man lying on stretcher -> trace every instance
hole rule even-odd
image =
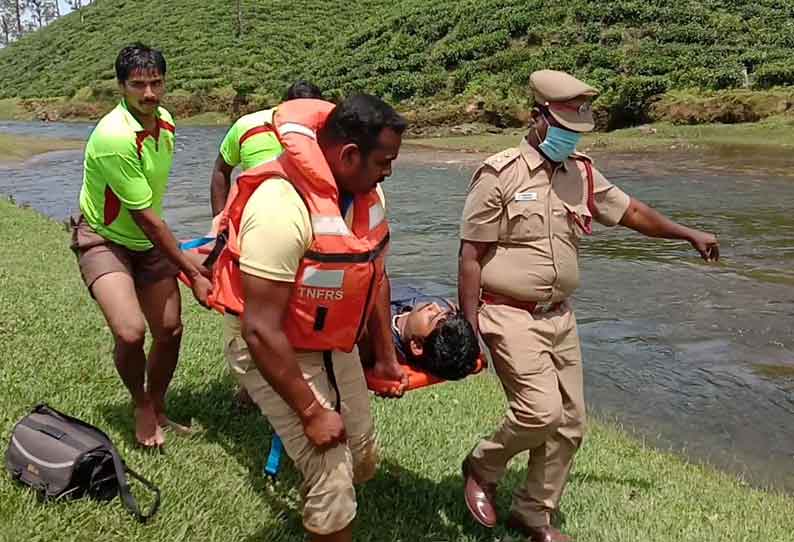
[[[478,340],[471,326],[455,306],[448,299],[429,293],[435,291],[444,291],[443,286],[427,283],[423,289],[418,289],[405,279],[391,279],[391,302],[392,334],[398,360],[408,374],[407,391],[446,380],[460,380],[483,369],[486,362],[482,359]],[[379,395],[396,396],[395,390],[400,387],[400,381],[380,380],[372,369],[375,363],[375,356],[366,334],[357,344],[369,389]],[[238,404],[245,405],[253,403],[242,387],[236,398]]]
[[[399,361],[443,380],[460,380],[475,371],[480,351],[478,340],[471,326],[453,304],[443,297],[432,295],[413,286],[406,279],[391,279],[391,298],[392,330]],[[363,367],[371,367],[374,362],[374,356],[365,336],[358,344]],[[427,290],[439,290],[438,285],[429,284]]]
[[[432,295],[429,291],[443,291],[443,286],[426,282],[426,292],[411,286],[412,282],[405,279],[392,279],[391,284],[392,331],[399,362],[423,373],[424,383],[417,386],[409,384],[409,389],[432,383],[426,376],[442,380],[459,380],[483,368],[480,358],[479,343],[471,326],[453,304],[442,296]],[[366,369],[374,366],[374,357],[371,347],[365,335],[358,344],[362,364]],[[380,381],[367,371],[368,385],[377,393],[397,387],[398,382]],[[186,256],[200,266],[206,257],[205,253],[192,249]],[[252,401],[242,387],[235,398],[239,405],[251,405]]]

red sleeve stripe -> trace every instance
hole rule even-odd
[[[249,138],[261,133],[265,133],[270,132],[275,133],[274,128],[270,125],[263,125],[261,126],[257,126],[246,131],[241,137],[239,141],[239,145],[243,146],[241,145]]]

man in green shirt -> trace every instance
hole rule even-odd
[[[80,215],[72,219],[72,248],[76,254],[83,279],[102,311],[115,340],[114,357],[115,365],[134,402],[136,438],[144,447],[159,446],[164,442],[162,428],[171,424],[165,414],[165,395],[177,363],[182,332],[180,295],[175,276],[181,271],[192,279],[193,293],[200,303],[205,304],[212,285],[205,275],[207,271],[184,257],[173,235],[162,218],[162,204],[174,153],[174,123],[170,114],[158,105],[165,92],[166,64],[162,54],[141,44],[133,44],[121,50],[116,60],[115,68],[122,99],[118,106],[100,120],[86,144],[83,184],[80,195]],[[148,359],[143,349],[147,322],[152,338]]]
[[[244,115],[233,124],[222,141],[219,154],[216,159],[211,178],[211,204],[213,217],[219,214],[224,208],[231,184],[231,173],[238,165],[244,171],[275,158],[282,152],[282,148],[275,134],[267,128],[271,124],[275,108],[271,108]],[[321,90],[312,83],[300,80],[291,85],[287,91],[285,101],[303,98],[323,99]]]

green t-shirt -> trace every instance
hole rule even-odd
[[[268,109],[246,115],[238,119],[229,130],[221,143],[220,154],[228,165],[234,167],[240,165],[243,171],[247,170],[275,158],[280,155],[283,149],[274,133],[263,129],[272,122],[275,109]]]
[[[158,109],[158,127],[156,135],[148,133],[128,110],[123,100],[118,106],[100,120],[90,136],[85,151],[83,184],[80,195],[80,208],[88,224],[101,236],[135,251],[149,250],[153,245],[133,219],[130,210],[142,210],[150,207],[162,217],[162,204],[173,159],[175,136],[174,122],[170,114],[163,108]]]

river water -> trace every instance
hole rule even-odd
[[[664,154],[597,156],[599,167],[615,184],[680,221],[719,233],[724,262],[706,266],[685,243],[650,240],[621,228],[601,228],[582,245],[582,285],[575,298],[585,359],[586,397],[591,410],[614,419],[660,447],[673,449],[737,473],[750,483],[794,491],[794,339],[790,336],[794,311],[794,193],[794,156],[744,150],[681,154],[675,148]],[[437,152],[406,148],[385,186],[394,244],[389,264],[392,275],[441,282],[453,292],[455,283],[458,223],[468,181],[478,157],[449,152]],[[180,238],[202,235],[209,226],[208,183],[210,169],[224,132],[223,128],[187,127],[178,129],[176,158],[166,203],[166,219]],[[22,165],[0,166],[0,192],[60,220],[74,211],[81,182],[82,152],[66,151],[41,155]],[[67,138],[86,138],[93,126],[85,124],[0,123],[0,132]]]

